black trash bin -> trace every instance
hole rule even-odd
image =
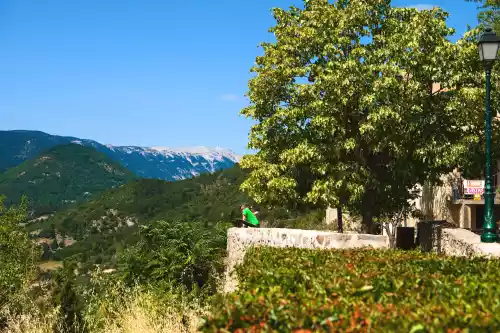
[[[396,248],[406,250],[410,250],[414,248],[415,246],[415,228],[413,227],[397,227],[396,232]]]

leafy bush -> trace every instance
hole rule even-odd
[[[86,329],[82,314],[83,310],[83,303],[82,298],[78,293],[78,283],[75,275],[76,265],[70,264],[65,266],[60,270],[55,272],[53,279],[55,283],[55,290],[53,290],[53,296],[54,306],[59,308],[58,317],[53,327],[54,333],[83,333],[88,332]]]
[[[12,206],[6,209],[3,204],[4,197],[0,196],[0,313],[3,309],[7,309],[11,312],[25,303],[24,297],[36,275],[36,263],[41,254],[41,249],[37,246],[29,239],[28,235],[19,224],[25,222],[27,214],[27,199],[23,197],[19,206]]]
[[[266,227],[275,228],[301,229],[306,230],[332,230],[337,231],[338,227],[336,223],[326,224],[325,217],[325,211],[322,209],[317,209],[302,213],[295,213],[294,216],[289,216],[293,214],[289,214],[288,218],[284,217],[270,221]]]
[[[395,250],[361,250],[330,251],[297,249],[255,248],[247,253],[243,265],[237,266],[237,273],[240,278],[240,290],[227,296],[219,296],[210,315],[202,326],[202,332],[236,331],[245,332],[276,331],[283,332],[301,329],[305,332],[418,332],[458,332],[491,332],[500,330],[500,286],[498,282],[500,260],[475,259],[471,260]]]
[[[142,226],[140,233],[141,238],[137,245],[132,246],[119,255],[118,260],[119,272],[127,283],[152,284],[160,283],[165,281],[179,284],[189,290],[208,287],[211,291],[215,293],[216,283],[215,277],[223,271],[223,257],[225,253],[227,237],[226,233],[228,225],[224,224],[218,224],[214,227],[207,227],[201,223],[191,223],[158,221],[148,226]]]

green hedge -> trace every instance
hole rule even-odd
[[[255,248],[247,253],[243,266],[236,268],[240,279],[240,291],[219,298],[215,301],[211,315],[206,318],[201,330],[205,332],[259,332],[263,331],[292,332],[299,329],[305,332],[494,332],[500,331],[500,260],[473,259],[469,260],[414,252],[367,250],[326,251],[297,249]]]

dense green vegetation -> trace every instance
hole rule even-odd
[[[239,214],[238,209],[240,203],[248,201],[248,197],[240,192],[238,188],[245,176],[244,172],[237,167],[212,174],[207,174],[191,179],[175,182],[147,179],[138,179],[118,188],[109,190],[93,200],[60,212],[42,224],[46,226],[54,224],[60,232],[71,236],[78,240],[85,238],[88,234],[109,232],[114,230],[121,218],[125,225],[125,219],[129,218],[135,222],[144,223],[152,220],[215,221],[234,218]],[[102,224],[96,225],[95,220],[102,220]],[[39,228],[38,224],[31,228]]]
[[[164,221],[159,221],[147,226],[143,226],[140,231],[140,241],[134,246],[129,248],[118,256],[118,273],[127,283],[153,284],[164,283],[168,281],[181,285],[190,291],[194,289],[201,289],[208,287],[212,294],[216,291],[216,279],[223,271],[224,267],[223,263],[226,247],[226,235],[228,224],[220,223],[209,228],[200,223],[171,223]]]
[[[91,265],[104,263],[113,266],[116,254],[139,240],[139,226],[161,220],[172,222],[199,222],[205,226],[209,226],[219,221],[229,221],[239,215],[239,204],[248,200],[247,196],[239,192],[238,188],[245,174],[241,169],[235,167],[212,175],[203,175],[195,178],[177,182],[168,182],[160,180],[141,179],[133,181],[123,186],[107,191],[95,199],[60,212],[47,220],[29,225],[27,229],[38,232],[38,236],[52,238],[56,232],[64,237],[70,237],[77,241],[72,245],[58,250],[52,254],[52,258],[59,260],[69,259]]]
[[[114,266],[115,254],[138,240],[138,226],[161,220],[172,222],[199,223],[208,228],[220,221],[231,221],[241,216],[239,206],[243,203],[251,203],[247,195],[238,189],[248,174],[237,166],[213,174],[207,174],[191,179],[175,182],[168,182],[159,180],[139,179],[117,188],[109,190],[93,200],[60,212],[47,220],[29,225],[28,230],[37,231],[38,236],[52,238],[56,232],[64,237],[70,237],[77,241],[75,244],[59,249],[50,256],[58,260],[69,259],[94,265],[104,263]],[[325,214],[322,210],[315,210],[295,211],[277,207],[268,208],[260,207],[259,218],[269,226],[304,228],[320,228]]]
[[[88,277],[82,275],[82,269],[76,269],[80,272],[79,276],[73,275],[73,269],[78,266],[68,260],[62,273],[55,274],[58,284],[54,294],[56,303],[67,308],[66,312],[61,314],[62,319],[67,322],[79,321],[81,326],[88,328],[101,329],[104,324],[95,318],[102,318],[102,312],[110,313],[121,310],[127,291],[138,290],[144,293],[153,293],[159,298],[165,301],[169,298],[177,299],[181,296],[204,304],[216,291],[219,279],[224,268],[223,261],[226,254],[226,236],[228,224],[221,223],[208,227],[201,223],[193,223],[157,221],[139,229],[136,244],[129,244],[116,258],[116,270],[110,274],[100,274],[95,271]],[[96,303],[106,304],[106,308],[96,307]]]
[[[136,235],[137,243],[127,244],[127,248],[116,257],[116,271],[104,274],[100,268],[87,273],[79,262],[67,260],[61,270],[50,272],[40,272],[36,267],[42,249],[34,244],[19,224],[27,220],[27,203],[24,198],[21,205],[4,208],[0,199],[0,261],[2,268],[0,275],[0,329],[7,327],[17,332],[41,331],[46,332],[106,332],[111,325],[120,326],[120,319],[133,321],[148,320],[155,322],[162,318],[163,331],[170,331],[174,325],[177,332],[185,326],[184,317],[188,311],[196,311],[215,293],[219,277],[222,272],[226,246],[226,231],[228,224],[220,223],[208,226],[203,223],[168,222],[160,221],[141,227]],[[130,319],[118,316],[129,303],[136,304],[136,308],[128,308]],[[134,318],[136,311],[145,311],[146,302],[148,307],[145,319]],[[155,318],[150,318],[150,311],[154,311]]]
[[[468,329],[472,332],[491,332],[500,330],[500,288],[496,282],[497,273],[500,268],[500,260],[475,259],[471,260],[412,252],[371,250],[328,251],[297,249],[256,248],[247,253],[244,263],[237,268],[241,290],[216,301],[211,315],[204,325],[203,332],[238,331],[262,332],[266,331],[289,332],[301,329],[308,332],[436,332],[464,330]]]
[[[0,175],[0,193],[6,195],[10,203],[18,203],[23,195],[27,196],[30,202],[29,207],[32,217],[50,213],[68,207],[77,202],[86,201],[92,196],[110,188],[117,187],[135,178],[130,171],[114,162],[103,154],[98,152],[93,149],[76,144],[68,144],[55,147],[36,157],[8,170]]]
[[[474,2],[478,4],[480,11],[478,15],[478,18],[482,26],[491,26],[495,31],[498,35],[500,32],[500,0],[466,0],[469,2]]]
[[[5,320],[5,316],[10,314],[19,312],[26,304],[26,291],[30,289],[30,283],[32,283],[36,275],[36,263],[40,255],[41,251],[30,239],[19,224],[25,221],[27,214],[27,199],[23,197],[19,206],[4,207],[4,197],[0,195],[0,300],[0,328]]]

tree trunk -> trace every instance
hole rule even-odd
[[[362,229],[363,233],[370,234],[371,234],[375,233],[373,219],[373,215],[370,209],[366,207],[363,209],[362,220]]]
[[[363,197],[362,214],[362,227],[363,233],[372,234],[376,234],[376,227],[373,221],[373,213],[375,202],[375,192],[368,188]]]
[[[340,205],[337,209],[337,215],[338,227],[338,231],[339,233],[343,233],[343,219],[342,208]]]

